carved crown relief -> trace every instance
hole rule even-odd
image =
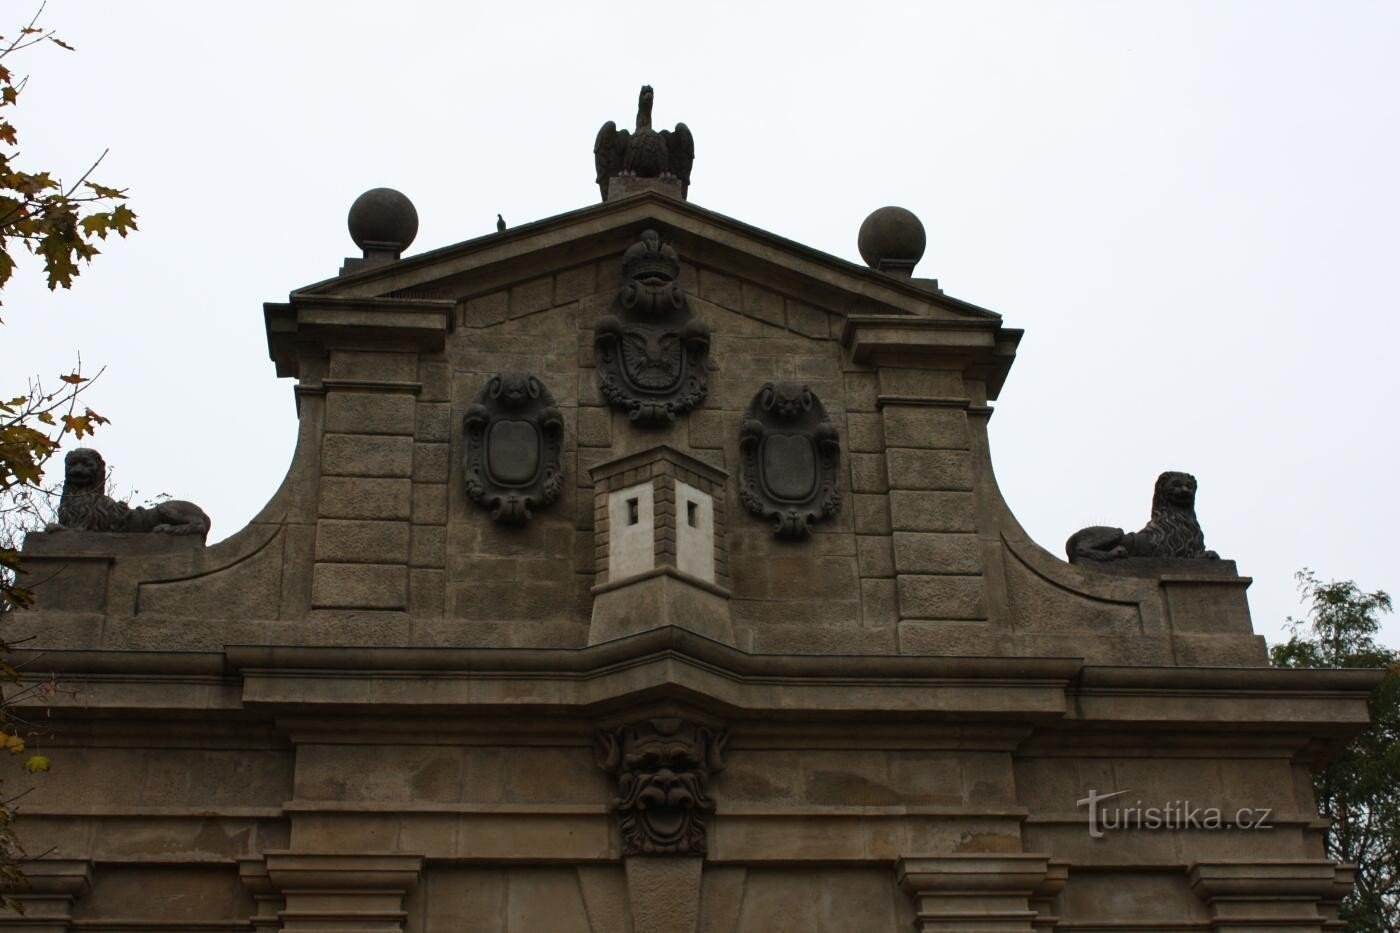
[[[706,363],[709,346],[709,329],[704,323],[692,317],[685,293],[678,282],[680,267],[677,254],[654,230],[646,230],[622,257],[626,281],[615,298],[610,312],[599,319],[595,325],[594,342],[598,384],[602,395],[612,406],[625,410],[636,424],[651,426],[665,424],[702,403],[707,393]]]
[[[500,523],[519,524],[530,520],[534,508],[545,506],[557,499],[562,489],[563,420],[550,393],[536,376],[518,372],[505,372],[492,377],[480,391],[464,416],[464,457],[466,493],[474,501],[490,509],[492,518]]]
[[[643,720],[614,730],[601,730],[595,735],[598,765],[617,780],[617,791],[610,807],[619,814],[623,855],[705,855],[707,816],[715,810],[715,803],[708,795],[709,777],[723,769],[723,753],[729,737],[726,731],[708,729],[677,718]]]
[[[837,486],[840,453],[838,433],[815,394],[803,383],[766,383],[751,402],[741,426],[740,451],[740,497],[748,509],[756,515],[774,520],[774,532],[780,537],[800,538],[808,534],[810,524],[837,515],[842,501]]]

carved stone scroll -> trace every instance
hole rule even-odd
[[[609,312],[595,324],[594,342],[597,377],[601,394],[612,405],[623,410],[640,426],[663,425],[702,403],[707,393],[708,326],[692,317],[685,292],[678,283],[680,267],[676,252],[653,231],[647,229],[623,257],[625,280]]]
[[[518,372],[505,372],[492,377],[480,391],[464,416],[464,457],[466,493],[474,501],[491,510],[492,519],[505,524],[521,524],[531,519],[534,509],[555,501],[562,490],[563,420],[550,393],[536,376]]]
[[[740,498],[753,514],[772,519],[777,536],[797,538],[808,534],[810,524],[837,515],[842,501],[837,485],[840,454],[838,433],[815,394],[804,384],[784,382],[765,384],[750,405],[741,426],[740,451]]]
[[[709,777],[723,769],[723,753],[729,737],[726,731],[715,730],[675,718],[645,720],[615,729],[601,730],[596,734],[597,764],[617,781],[617,790],[610,807],[619,814],[623,855],[705,855],[707,818],[716,808],[708,793]]]

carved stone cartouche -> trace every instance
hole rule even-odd
[[[202,540],[206,537],[211,525],[209,517],[200,507],[188,501],[167,500],[148,507],[132,507],[105,494],[106,476],[105,460],[96,449],[76,448],[65,456],[65,480],[58,510],[58,523],[49,526],[48,531],[68,529],[78,531],[196,535]]]
[[[598,319],[593,336],[599,391],[610,404],[627,412],[634,422],[643,426],[663,425],[700,404],[707,394],[708,326],[692,317],[685,292],[678,282],[680,267],[677,254],[654,230],[645,230],[623,256],[625,281],[607,314]]]
[[[838,433],[815,394],[806,386],[796,382],[766,383],[751,402],[741,425],[740,450],[740,497],[751,513],[774,520],[774,532],[780,537],[800,538],[808,534],[810,524],[838,514],[842,500],[837,486],[840,451]]]
[[[623,855],[705,855],[707,819],[716,806],[708,794],[709,777],[723,769],[723,753],[728,740],[727,732],[703,727],[677,718],[650,719],[595,734],[595,749],[599,766],[617,781],[617,791],[610,808],[619,814]]]
[[[1216,552],[1205,549],[1203,534],[1195,514],[1196,478],[1189,473],[1169,471],[1161,474],[1156,481],[1150,520],[1140,532],[1125,532],[1120,528],[1093,526],[1082,529],[1067,539],[1066,550],[1070,562],[1078,564],[1122,560],[1135,558],[1218,559]]]
[[[635,131],[618,130],[614,121],[605,123],[596,137],[594,149],[598,183],[604,200],[608,199],[610,179],[621,174],[648,178],[674,178],[680,181],[682,198],[687,194],[694,157],[694,141],[686,123],[677,123],[674,131],[652,129],[653,88],[644,85],[640,92]]]
[[[464,416],[464,457],[466,493],[474,501],[491,510],[492,519],[505,524],[527,523],[535,510],[556,500],[562,489],[563,420],[550,393],[536,376],[518,372],[505,372],[492,377],[480,391]]]

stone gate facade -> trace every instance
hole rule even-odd
[[[1331,928],[1349,873],[1325,858],[1308,773],[1366,723],[1369,673],[1270,669],[1234,561],[1130,551],[1151,535],[1100,537],[1071,565],[1030,540],[1000,497],[986,428],[1021,333],[914,273],[923,233],[907,211],[877,211],[862,233],[863,268],[689,203],[689,172],[600,133],[600,204],[406,258],[417,216],[403,197],[381,189],[358,201],[350,222],[364,258],[264,309],[271,359],[294,388],[301,433],[286,480],[247,528],[208,548],[197,535],[59,530],[29,536],[24,555],[39,604],[25,619],[28,669],[54,673],[61,689],[43,699],[56,772],[22,804],[24,838],[35,852],[25,917],[0,921],[21,930],[763,933],[770,931],[1319,931]],[[1219,811],[1226,826],[1188,821],[1188,808]]]

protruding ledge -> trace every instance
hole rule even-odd
[[[951,319],[886,315],[852,315],[847,317],[842,329],[841,343],[850,350],[852,359],[859,363],[879,363],[883,358],[938,357],[959,359],[966,370],[977,372],[986,379],[988,398],[995,399],[1005,381],[1023,333],[1021,329],[1004,328],[998,319]]]
[[[279,377],[299,376],[299,356],[307,347],[324,347],[345,340],[371,338],[383,349],[399,348],[433,351],[442,349],[452,325],[455,303],[449,299],[351,298],[296,293],[288,303],[265,303],[264,311],[269,351]]]

